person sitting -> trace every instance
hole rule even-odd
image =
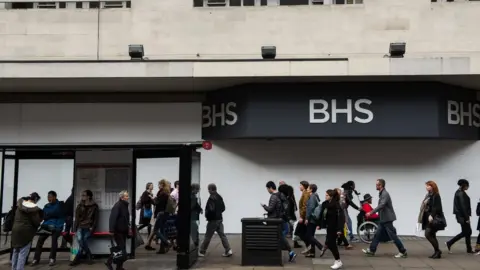
[[[39,264],[41,254],[44,243],[49,236],[51,236],[51,248],[49,262],[49,266],[54,266],[56,261],[56,256],[58,244],[58,239],[63,229],[65,221],[64,202],[57,200],[57,193],[54,191],[48,191],[48,203],[44,207],[43,211],[44,215],[44,220],[41,225],[40,229],[46,233],[39,236],[36,246],[35,250],[34,259],[31,265],[35,266]]]
[[[364,200],[361,202],[362,206],[362,211],[366,213],[368,213],[372,211],[373,209],[372,205],[371,207],[372,201],[372,196],[368,193],[364,195]],[[376,213],[369,216],[370,217],[365,216],[365,221],[375,221],[379,219],[379,215],[380,214]]]

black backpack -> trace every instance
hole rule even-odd
[[[12,208],[7,214],[4,219],[4,222],[2,226],[3,232],[5,232],[7,233],[12,231],[14,222],[15,213],[16,207],[12,207]]]
[[[289,205],[288,200],[285,196],[285,195],[279,192],[277,192],[277,196],[278,196],[281,203],[280,202],[280,207],[281,217],[283,220],[288,221],[288,217],[287,216]]]

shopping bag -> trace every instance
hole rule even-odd
[[[418,223],[416,225],[416,236],[418,237],[425,238],[424,231],[422,229],[422,224]]]
[[[78,256],[79,248],[80,248],[79,243],[76,237],[74,237],[71,245],[70,252],[70,261],[73,262],[76,258]]]
[[[347,237],[348,233],[348,228],[346,223],[344,226],[344,236]]]
[[[126,261],[127,259],[127,255],[124,249],[123,249],[119,247],[114,244],[113,239],[111,239],[111,244],[110,251],[113,261],[113,263],[117,265]]]

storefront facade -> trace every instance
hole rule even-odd
[[[398,218],[397,229],[401,235],[415,235],[415,226],[419,205],[425,194],[424,183],[429,180],[437,181],[442,193],[443,203],[449,227],[442,235],[453,235],[461,231],[452,214],[453,196],[458,178],[468,178],[472,184],[470,195],[474,204],[480,195],[475,186],[480,173],[476,169],[476,164],[479,160],[480,146],[477,141],[479,137],[480,113],[476,92],[437,83],[398,83],[353,83],[248,85],[209,93],[203,107],[203,140],[214,140],[214,150],[203,155],[202,182],[216,180],[227,201],[227,211],[225,215],[225,227],[228,232],[240,233],[240,218],[248,216],[260,216],[264,213],[259,204],[268,202],[268,194],[264,187],[266,182],[283,180],[297,188],[296,195],[299,199],[298,182],[305,180],[318,185],[321,199],[326,189],[338,187],[347,180],[354,180],[361,194],[370,193],[374,198],[378,197],[374,181],[381,177],[387,181],[387,188],[392,195]],[[351,210],[353,221],[358,212]]]
[[[424,182],[432,179],[439,183],[449,227],[442,235],[454,235],[460,230],[451,214],[453,196],[458,178],[468,178],[472,184],[470,194],[473,204],[480,196],[475,183],[480,174],[476,169],[479,160],[480,146],[477,142],[479,136],[480,108],[474,91],[435,83],[397,83],[347,83],[246,85],[207,93],[203,105],[197,102],[185,103],[61,103],[57,104],[31,103],[1,104],[2,115],[9,115],[1,120],[0,145],[4,147],[19,145],[119,145],[185,143],[206,140],[213,141],[213,150],[201,150],[201,200],[204,204],[208,197],[207,185],[215,182],[226,203],[225,228],[227,233],[241,233],[241,217],[263,216],[263,209],[258,205],[269,200],[264,184],[270,180],[277,182],[282,179],[296,188],[301,180],[318,184],[321,198],[326,189],[337,187],[349,180],[355,180],[360,192],[372,194],[376,205],[375,179],[384,178],[392,195],[398,216],[397,229],[401,235],[414,235],[417,210],[425,193]],[[39,162],[32,160],[23,162],[17,194],[26,194],[35,188],[44,193],[55,188],[61,199],[66,199],[70,193],[74,163],[70,160]],[[179,179],[179,158],[150,159],[137,160],[136,183],[137,196],[144,189],[147,182],[156,182],[163,178],[173,181]],[[8,160],[5,165],[4,194],[12,194],[13,164]],[[2,213],[10,207],[13,197],[4,196]],[[200,232],[205,232],[204,221],[201,217]]]

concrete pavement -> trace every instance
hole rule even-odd
[[[423,239],[415,237],[401,237],[408,251],[409,257],[405,259],[394,259],[393,256],[397,251],[393,244],[380,244],[376,257],[365,257],[361,251],[367,245],[361,244],[355,244],[355,250],[347,250],[340,249],[341,257],[344,264],[344,269],[355,270],[453,270],[461,269],[470,270],[478,270],[480,266],[480,256],[465,254],[465,244],[460,242],[453,247],[453,254],[447,254],[446,249],[443,245],[444,257],[439,260],[433,260],[428,258],[433,252],[428,242]],[[223,251],[219,238],[215,236],[205,258],[199,258],[195,268],[206,270],[220,270],[224,269],[233,270],[275,270],[279,269],[296,270],[319,270],[330,269],[333,259],[328,250],[323,258],[308,259],[299,254],[296,263],[287,263],[282,267],[241,267],[241,235],[230,235],[229,240],[235,255],[229,258],[220,257]],[[164,255],[158,255],[153,252],[148,252],[141,246],[137,252],[137,258],[129,261],[125,264],[126,270],[175,269],[176,257],[174,251]],[[45,259],[38,267],[29,267],[25,269],[40,270],[54,269],[61,270],[72,269],[87,270],[106,269],[102,260],[98,260],[93,266],[81,265],[74,267],[68,266],[68,255],[64,253],[58,256],[58,264],[53,267],[48,267]],[[0,261],[0,270],[9,269],[8,256],[1,256]],[[443,243],[446,238],[438,238]],[[42,258],[47,258],[48,254],[43,254]]]

